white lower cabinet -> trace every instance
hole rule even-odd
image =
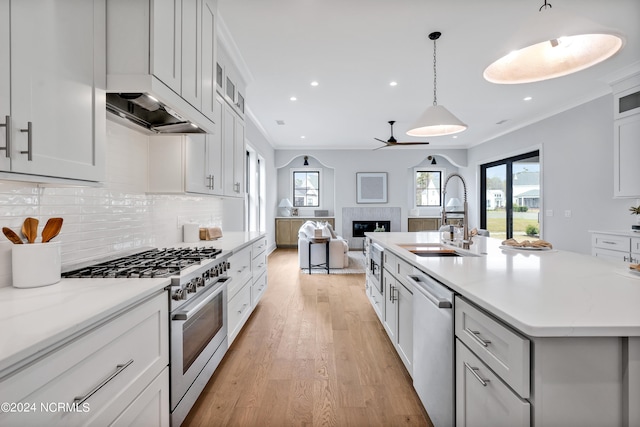
[[[397,352],[409,373],[412,374],[413,344],[413,300],[412,287],[407,283],[396,278],[392,274],[387,268],[388,264],[386,262],[382,273],[382,277],[384,288],[384,319],[383,323],[388,335],[395,347]],[[385,257],[397,260],[398,264],[394,270],[399,272],[406,270],[405,265],[410,265],[385,252]]]
[[[233,253],[229,259],[230,268],[227,273],[231,280],[228,286],[227,296],[228,300],[227,317],[228,343],[231,345],[252,313],[267,288],[267,260],[266,253],[267,241],[264,236]]]
[[[640,263],[640,238],[632,237],[630,231],[628,236],[621,233],[592,233],[592,255],[606,259],[630,263]]]
[[[250,279],[243,283],[240,289],[228,302],[228,342],[230,346],[233,342],[249,317],[252,311],[251,308],[251,279]]]
[[[476,356],[457,338],[456,341],[456,427],[527,427],[531,425],[530,416],[531,412],[529,402],[521,398],[506,385]]]
[[[80,337],[49,353],[15,374],[0,381],[0,401],[17,403],[22,411],[0,413],[0,425],[39,426],[69,426],[90,424],[101,425],[153,425],[168,426],[169,407],[167,367],[169,363],[168,305],[166,292],[162,292],[86,333]],[[24,411],[27,404],[29,412]]]
[[[267,278],[267,253],[266,255],[267,242],[266,237],[262,237],[252,244],[252,272],[253,282],[251,286],[251,306],[253,310],[266,290],[268,281]]]

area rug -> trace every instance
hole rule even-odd
[[[348,251],[349,263],[347,267],[339,269],[330,268],[329,274],[365,274],[365,259],[364,254],[360,251]],[[311,274],[327,274],[326,269],[316,268],[311,270]],[[308,274],[309,269],[301,269],[301,273]]]

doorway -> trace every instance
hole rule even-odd
[[[481,228],[487,229],[493,238],[506,239],[513,238],[518,241],[528,240],[533,241],[540,239],[540,208],[542,198],[540,180],[540,159],[539,150],[511,157],[481,165]]]

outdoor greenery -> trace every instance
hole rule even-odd
[[[539,234],[539,229],[537,226],[529,224],[526,228],[526,232],[525,230],[527,236],[535,236]]]
[[[516,212],[526,212],[528,211],[528,207],[526,206],[514,205],[513,207],[513,211]]]

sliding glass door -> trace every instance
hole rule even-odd
[[[481,165],[481,227],[489,231],[492,237],[503,239],[513,238],[519,241],[528,240],[539,240],[540,230],[539,218],[541,195],[539,150],[524,154]]]

